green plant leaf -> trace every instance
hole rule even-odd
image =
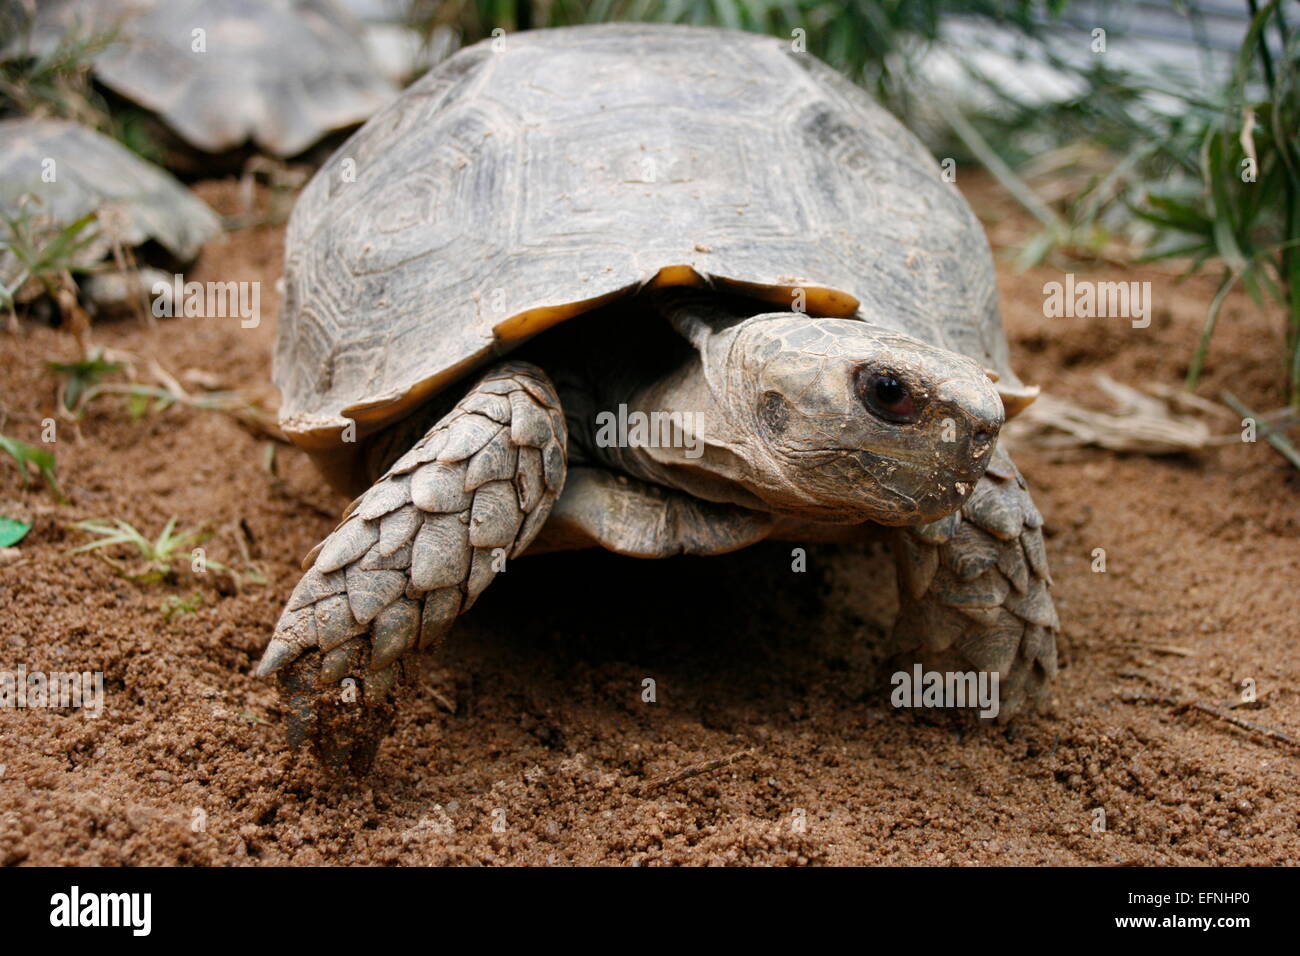
[[[30,523],[11,518],[0,516],[0,547],[10,547],[21,541],[32,527]]]

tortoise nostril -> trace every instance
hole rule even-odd
[[[1001,403],[996,393],[986,381],[964,378],[953,378],[944,381],[937,387],[935,396],[957,420],[962,421],[965,426],[964,432],[974,446],[986,446],[995,441],[1003,422]]]

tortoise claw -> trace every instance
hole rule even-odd
[[[262,678],[269,676],[279,670],[298,656],[299,649],[288,642],[274,637],[267,647],[255,671],[255,676]]]
[[[278,672],[279,686],[286,709],[287,735],[290,745],[296,749],[309,740],[314,755],[328,769],[339,776],[363,776],[371,770],[380,745],[390,729],[396,714],[402,674],[400,663],[371,676],[381,679],[370,680],[357,675],[355,684],[339,685],[323,681],[320,676],[321,663],[319,651],[309,651]]]

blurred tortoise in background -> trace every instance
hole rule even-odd
[[[94,75],[112,91],[157,113],[187,143],[211,154],[233,149],[251,139],[259,148],[280,157],[297,155],[331,132],[363,121],[396,95],[396,87],[377,69],[361,40],[361,26],[332,0],[95,0],[42,0],[30,14],[30,35],[23,40],[34,54],[50,50],[64,37],[110,34],[116,39],[94,57]],[[33,0],[7,0],[12,20]]]
[[[1038,513],[1015,466],[996,442],[1002,422],[1033,398],[1009,367],[988,244],[971,210],[914,137],[863,92],[812,57],[758,35],[674,26],[608,25],[519,34],[464,49],[426,75],[348,141],[303,192],[291,219],[274,377],[282,393],[281,426],[338,489],[357,495],[341,524],[311,553],[257,671],[280,674],[294,740],[311,737],[327,764],[364,770],[385,728],[408,654],[437,644],[510,559],[526,553],[594,546],[637,557],[722,554],[770,537],[804,543],[888,535],[897,559],[902,609],[892,637],[898,654],[941,670],[998,672],[1003,715],[1044,694],[1056,668],[1055,615]]]
[[[76,272],[83,293],[98,311],[124,311],[143,303],[157,281],[172,287],[172,275],[136,262],[131,250],[156,241],[168,266],[190,261],[221,228],[217,215],[169,174],[138,157],[117,142],[89,128],[55,119],[15,119],[0,121],[0,279],[8,299],[23,303],[53,289],[61,273]]]
[[[338,0],[339,5],[362,25],[361,36],[373,62],[388,79],[402,87],[459,48],[460,34],[449,22],[438,22],[431,25],[427,39],[411,24],[413,0]]]

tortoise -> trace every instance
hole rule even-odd
[[[109,254],[155,242],[179,263],[193,259],[205,242],[221,230],[217,215],[170,175],[99,132],[68,121],[54,119],[24,118],[0,121],[0,212],[7,222],[0,238],[0,281],[21,300],[36,289],[20,260],[9,247],[20,231],[29,243],[44,246],[63,233],[70,241],[70,265],[91,271],[81,280],[84,293],[101,310],[115,310],[139,301],[161,280],[171,289],[171,277],[154,268],[95,268]],[[76,227],[80,221],[93,214],[95,222]]]
[[[968,206],[922,146],[886,111],[829,67],[778,39],[700,27],[616,24],[527,32],[465,48],[432,70],[349,139],[303,190],[291,217],[273,377],[282,394],[281,425],[336,489],[357,496],[335,529],[311,553],[255,673],[279,675],[295,744],[309,737],[327,763],[357,772],[372,759],[411,653],[438,644],[510,559],[528,553],[597,546],[639,557],[724,554],[769,537],[802,542],[889,536],[897,562],[902,612],[891,636],[897,653],[933,667],[998,672],[1003,716],[1046,693],[1055,671],[1057,627],[1039,514],[1016,467],[997,441],[1002,423],[1035,396],[1010,369],[987,240]]]
[[[459,44],[459,34],[450,25],[440,24],[433,27],[427,40],[409,24],[411,17],[411,0],[339,0],[339,5],[361,25],[361,36],[372,60],[387,78],[401,88],[451,53]]]
[[[251,138],[260,148],[283,158],[299,154],[330,132],[362,122],[396,94],[396,88],[372,61],[362,40],[360,25],[332,0],[103,0],[89,6],[82,0],[42,0],[32,24],[30,44],[35,53],[50,48],[71,31],[93,34],[113,32],[117,39],[94,58],[94,74],[105,86],[156,113],[189,144],[211,154],[233,149]]]

